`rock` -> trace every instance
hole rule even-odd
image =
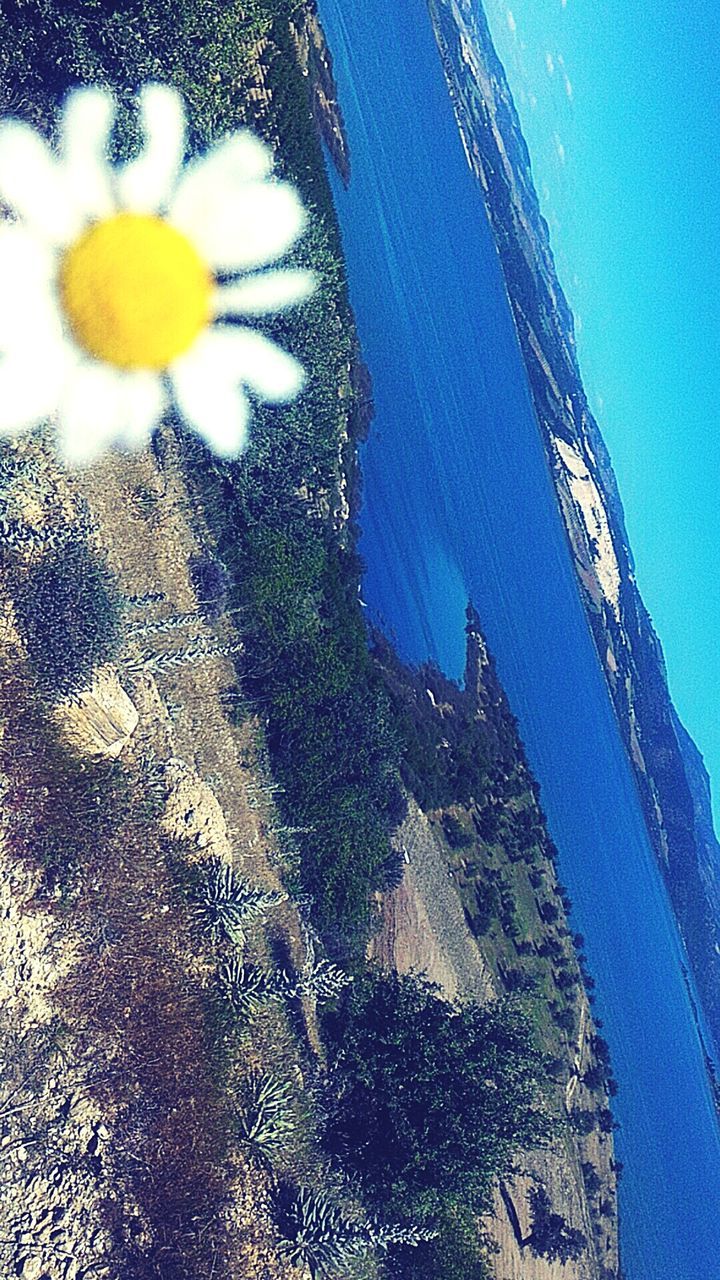
[[[232,851],[225,818],[221,806],[211,789],[189,765],[177,757],[168,761],[165,771],[167,795],[161,826],[173,839],[188,842],[188,853],[191,846],[200,851],[202,856],[215,856],[227,861],[232,861]]]
[[[105,667],[97,672],[90,687],[74,697],[59,704],[55,709],[55,717],[65,737],[79,750],[86,754],[118,757],[137,727],[139,716],[136,708],[120,684],[117,674],[113,668]]]
[[[19,1260],[16,1270],[18,1275],[24,1280],[40,1280],[44,1270],[42,1261],[37,1256],[27,1255]]]
[[[78,1125],[92,1127],[97,1120],[98,1111],[95,1103],[89,1098],[77,1092],[71,1099],[67,1112],[68,1118]]]

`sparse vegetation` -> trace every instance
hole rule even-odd
[[[131,791],[129,774],[121,762],[102,759],[88,761],[78,757],[61,738],[34,681],[33,674],[24,663],[3,664],[0,673],[3,695],[4,732],[0,746],[0,772],[3,788],[3,807],[8,823],[6,839],[11,852],[21,859],[39,863],[43,868],[45,890],[49,896],[70,897],[77,891],[78,870],[100,849],[104,849],[128,821],[136,801]]]
[[[259,920],[271,909],[286,900],[286,894],[273,890],[264,890],[250,884],[236,873],[230,864],[214,858],[200,877],[194,888],[193,903],[195,916],[202,928],[208,932],[213,942],[217,942],[223,938],[241,948],[245,945],[245,928],[249,922]]]

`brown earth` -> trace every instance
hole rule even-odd
[[[206,995],[216,963],[192,932],[186,904],[179,900],[172,865],[213,856],[230,862],[255,884],[271,889],[280,885],[271,855],[272,813],[253,720],[231,725],[221,699],[237,679],[225,649],[238,642],[229,616],[210,627],[197,610],[187,560],[207,545],[202,519],[189,500],[171,440],[162,474],[150,452],[130,458],[116,454],[70,480],[27,447],[30,477],[38,465],[46,476],[45,522],[83,501],[93,542],[105,551],[127,597],[161,592],[164,599],[134,609],[131,639],[118,664],[57,716],[58,746],[52,748],[53,728],[33,706],[21,648],[6,609],[2,649],[3,764],[8,795],[0,878],[2,896],[0,1054],[5,1084],[0,1091],[0,1146],[3,1152],[0,1242],[1,1273],[31,1280],[105,1280],[209,1275],[266,1280],[297,1274],[277,1256],[269,1210],[269,1181],[228,1139],[233,1127],[231,1096],[218,1084]],[[33,859],[34,842],[74,799],[42,784],[71,739],[89,769],[121,767],[122,775],[108,773],[104,804],[117,829],[99,831],[62,890]],[[298,918],[289,903],[276,909],[273,923],[289,957],[299,961],[303,946]],[[292,1054],[288,1030],[278,1025],[276,1041]],[[186,613],[188,624],[167,630],[163,623]],[[242,1076],[255,1061],[238,1059],[232,1069]]]

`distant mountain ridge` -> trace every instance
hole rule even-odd
[[[637,784],[650,837],[665,878],[716,1050],[720,1054],[720,846],[713,828],[708,777],[698,749],[681,724],[670,697],[662,649],[636,584],[622,505],[607,449],[589,407],[577,362],[573,317],[557,277],[547,224],[542,216],[533,182],[530,158],[502,65],[497,57],[479,0],[427,0],[468,162],[482,186],[550,467],[586,611]]]

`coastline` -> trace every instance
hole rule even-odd
[[[468,164],[480,185],[496,243],[536,413],[590,629],[635,780],[651,842],[664,877],[714,1039],[713,1054],[717,1066],[720,1049],[720,919],[717,915],[716,870],[719,847],[712,826],[707,778],[698,750],[680,725],[669,694],[662,649],[637,587],[620,496],[606,446],[588,406],[577,363],[573,319],[557,278],[547,225],[541,214],[532,182],[531,164],[507,82],[483,16],[466,0],[427,0]]]

